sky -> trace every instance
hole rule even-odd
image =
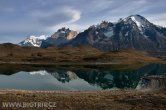
[[[120,18],[125,18],[131,15],[138,14],[143,16],[153,23],[162,26],[166,27],[166,0],[0,0],[0,43],[4,43],[9,42],[14,43],[18,43],[23,40],[29,36],[34,35],[38,36],[41,35],[50,35],[57,31],[60,28],[64,27],[81,32],[87,28],[91,25],[97,24],[104,20],[111,22],[116,22]]]

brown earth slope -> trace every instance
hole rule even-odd
[[[137,63],[152,62],[161,61],[157,58],[151,57],[145,55],[145,53],[139,51],[131,50],[123,50],[108,52],[102,52],[96,49],[89,46],[69,47],[58,48],[54,47],[43,48],[29,47],[21,47],[17,45],[6,43],[8,44],[0,44],[0,62],[15,63],[33,63],[48,64],[67,63],[71,64],[73,63],[86,64],[90,63],[100,64],[104,63],[105,64],[121,64],[121,63],[126,64]]]

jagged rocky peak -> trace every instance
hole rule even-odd
[[[91,25],[87,30],[95,30],[96,29],[96,25]],[[85,30],[86,31],[86,30]]]
[[[104,28],[108,26],[109,24],[109,22],[107,21],[103,21],[98,25],[102,28]]]
[[[146,23],[144,22],[148,23],[146,22],[150,23],[147,19],[140,15],[136,15],[138,14],[134,15],[131,15],[126,18],[123,19],[123,21],[131,21],[135,22]]]
[[[114,24],[110,22],[106,21],[102,21],[102,22],[96,25],[92,25],[87,29],[90,30],[95,30],[98,29],[96,30],[102,29],[106,29],[106,28],[114,26]]]
[[[68,27],[67,29],[64,27],[63,26],[60,30],[59,28],[57,32],[66,33],[70,32],[71,31]]]
[[[97,28],[102,29],[108,28],[114,26],[114,24],[110,22],[106,21],[102,21],[101,23],[97,25]]]
[[[76,37],[77,33],[77,31],[69,30],[71,29],[67,28],[64,27],[60,29],[51,36],[51,38],[65,37],[67,40],[70,40]]]
[[[124,22],[126,24],[133,24],[131,25],[135,24],[138,28],[138,29],[142,31],[144,29],[142,28],[147,28],[153,25],[153,24],[148,21],[147,19],[140,15],[132,15],[122,20],[121,22]]]
[[[92,37],[93,35],[95,40],[96,39],[99,37],[104,37],[102,36],[109,37],[113,36],[113,29],[115,25],[113,23],[106,21],[102,21],[102,22],[96,25],[94,25],[90,26],[87,30],[84,31],[92,34],[93,34]],[[97,36],[97,37],[94,36],[98,35]]]
[[[60,29],[52,35],[50,36],[52,37],[48,37],[45,41],[42,42],[41,47],[44,47],[45,48],[49,46],[56,46],[56,47],[61,45],[65,43],[67,43],[73,39],[77,36],[77,31],[69,30],[71,29],[67,28],[64,27]]]

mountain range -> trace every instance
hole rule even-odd
[[[39,47],[46,48],[50,46],[61,47],[71,46],[74,47],[82,45],[88,45],[98,49],[102,51],[113,51],[121,49],[132,49],[150,52],[155,52],[166,51],[166,28],[155,25],[147,20],[147,19],[140,15],[132,15],[123,19],[119,19],[119,21],[115,23],[104,21],[103,21],[99,24],[91,26],[83,32],[80,32],[79,34],[75,31],[68,29],[64,28],[60,29],[52,35],[49,37],[41,37],[35,38],[37,37],[32,37],[28,38],[20,43],[19,44],[19,45],[24,46],[34,46]]]

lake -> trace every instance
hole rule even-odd
[[[73,90],[86,91],[106,90],[125,89],[129,89],[144,88],[148,85],[150,84],[148,78],[144,78],[146,77],[151,76],[156,76],[165,77],[166,75],[166,64],[148,64],[138,68],[132,69],[117,69],[116,66],[109,65],[105,66],[88,65],[80,66],[56,66],[28,65],[30,66],[24,65],[5,65],[1,64],[0,67],[0,89],[11,89],[32,90],[70,90],[75,91]],[[157,84],[158,85],[152,84],[156,86],[155,87],[161,85],[165,87],[166,80],[165,79],[161,81],[156,80]]]

